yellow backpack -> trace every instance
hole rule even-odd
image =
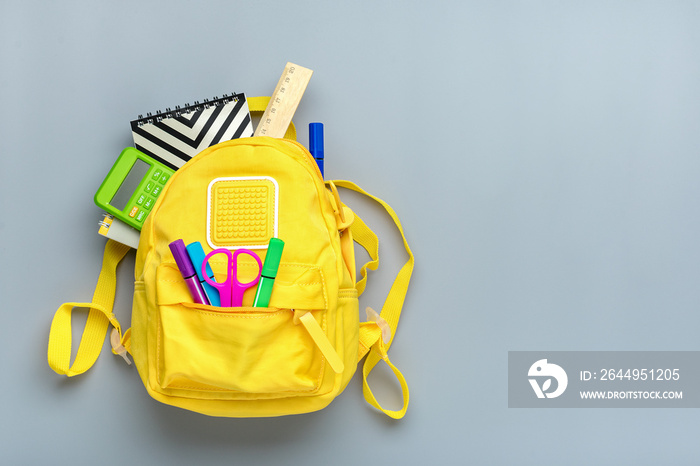
[[[56,311],[49,337],[48,360],[52,370],[70,377],[85,372],[96,361],[110,323],[113,352],[127,359],[130,353],[149,395],[164,403],[213,416],[246,417],[276,416],[316,411],[328,405],[347,386],[360,360],[368,354],[363,369],[363,390],[367,402],[396,420],[404,415],[410,398],[404,377],[388,359],[387,351],[394,336],[413,267],[413,256],[404,238],[409,258],[400,271],[379,316],[368,308],[368,321],[359,323],[358,297],[365,288],[367,268],[377,269],[378,237],[339,199],[338,187],[368,194],[349,181],[324,181],[309,151],[293,140],[256,137],[228,141],[211,147],[194,157],[171,177],[142,228],[135,269],[135,285],[131,328],[123,332],[112,311],[116,282],[116,266],[130,248],[108,239],[98,283],[92,303],[65,303]],[[199,241],[207,248],[254,248],[262,260],[270,237],[279,237],[286,243],[268,308],[251,307],[255,288],[245,292],[242,307],[227,308],[194,304],[168,245],[180,237],[186,242]],[[367,376],[381,359],[392,368],[402,387],[403,407],[395,412],[381,407],[367,385]],[[71,313],[76,306],[91,309],[75,360],[71,365]],[[353,242],[367,249],[371,260],[361,268],[361,279],[357,281]],[[258,269],[253,260],[238,259],[241,281],[252,278]],[[211,261],[216,277],[223,275],[226,261]],[[404,235],[394,211],[383,201],[373,198],[385,208]]]

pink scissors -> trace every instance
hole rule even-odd
[[[222,307],[241,307],[244,293],[247,289],[256,285],[261,277],[262,263],[258,255],[247,249],[238,249],[233,252],[225,248],[221,248],[214,250],[207,254],[202,264],[203,277],[208,284],[216,288],[219,292]],[[247,283],[241,283],[238,279],[238,266],[237,262],[239,254],[246,254],[251,256],[257,261],[259,268],[255,279]],[[220,283],[210,279],[205,270],[210,258],[216,254],[227,254],[227,273],[225,281]]]

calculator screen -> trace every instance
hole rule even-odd
[[[151,167],[151,165],[140,159],[136,159],[134,164],[111,200],[110,204],[114,207],[120,210],[123,210],[134,193],[137,189],[141,181]]]

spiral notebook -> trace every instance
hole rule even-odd
[[[193,105],[187,104],[183,107],[178,106],[173,110],[167,108],[165,112],[148,113],[145,118],[140,114],[138,119],[131,121],[131,126],[134,143],[136,148],[172,168],[177,169],[197,154],[208,147],[227,140],[243,137],[251,137],[254,131],[247,102],[244,93],[225,95],[221,98],[215,97],[211,100],[206,99],[202,102],[195,101]]]

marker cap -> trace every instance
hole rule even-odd
[[[202,270],[202,265],[206,256],[201,243],[197,241],[189,244],[186,248],[197,275],[199,281],[211,305],[219,307],[221,305],[219,292],[216,288],[205,281]],[[210,265],[206,261],[206,273],[210,279],[214,280],[214,275]]]
[[[196,275],[195,269],[190,259],[183,239],[179,239],[168,244],[173,255],[174,259],[183,277],[187,278]]]
[[[324,141],[323,124],[316,122],[309,124],[309,151],[313,154],[315,159],[324,159]]]
[[[204,260],[206,255],[200,242],[193,242],[186,247],[188,253],[195,268],[196,273],[200,281],[204,281],[204,276],[203,278],[201,267],[197,267],[196,265],[201,265]],[[208,262],[206,264],[206,271],[210,279],[214,277],[213,272]]]
[[[280,238],[271,238],[269,243],[267,252],[261,274],[263,277],[274,278],[276,277],[277,272],[281,259],[283,249],[285,244]]]

